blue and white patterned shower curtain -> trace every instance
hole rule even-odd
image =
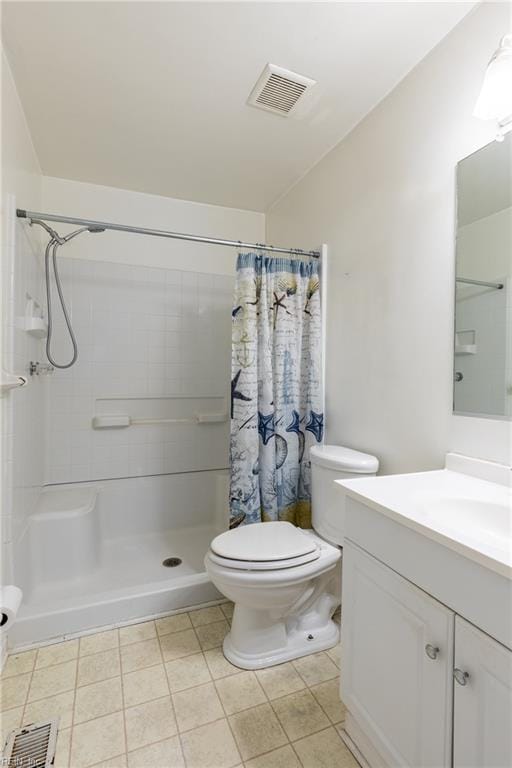
[[[238,256],[234,306],[232,314],[232,381],[231,388],[230,503],[231,525],[274,520],[286,520],[302,527],[311,527],[311,477],[309,446],[323,439],[321,368],[321,325],[319,260],[275,258],[247,253]]]

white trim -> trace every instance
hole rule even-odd
[[[326,383],[326,367],[327,345],[326,339],[327,337],[327,297],[328,275],[329,266],[328,247],[324,242],[320,247],[320,288],[321,310],[321,331],[322,335],[321,342],[321,352],[322,358],[321,367],[322,385],[322,410],[324,414],[324,437],[325,435]]]
[[[140,624],[157,619],[189,612],[208,607],[225,604],[231,602],[224,598],[169,611],[156,613],[134,619],[107,624],[75,632],[62,634],[53,638],[25,644],[20,644],[8,649],[7,654],[11,654],[56,644],[68,640],[87,636],[113,629]]]
[[[0,674],[3,669],[8,656],[7,639],[7,633],[1,633],[0,636]]]
[[[345,722],[343,723],[339,733],[342,740],[358,762],[364,768],[390,768],[363,730],[359,725],[351,713],[347,710]]]

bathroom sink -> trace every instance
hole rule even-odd
[[[512,511],[509,505],[493,501],[459,496],[449,497],[432,498],[424,502],[425,523],[429,523],[437,529],[452,535],[463,536],[467,541],[484,542],[492,549],[501,550],[504,556],[510,550],[512,533]]]
[[[360,501],[399,522],[481,564],[512,579],[512,499],[510,487],[487,481],[455,471],[445,469],[432,471],[343,481],[339,483],[351,497]]]

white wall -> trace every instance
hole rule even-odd
[[[122,224],[249,242],[263,242],[265,235],[265,215],[260,213],[192,202],[50,177],[43,177],[43,206],[45,212]],[[234,274],[235,269],[236,251],[231,248],[116,232],[106,232],[101,234],[85,235],[69,243],[65,255],[128,264],[196,271],[201,273]],[[70,231],[73,227],[55,225],[58,231]]]
[[[41,261],[37,258],[38,248],[37,235],[18,224],[15,219],[15,203],[36,208],[41,205],[41,172],[8,64],[2,51],[2,209],[1,213],[2,235],[1,239],[2,313],[2,345],[1,366],[7,372],[26,373],[28,361],[41,359],[41,343],[28,336],[21,327],[27,293],[38,300],[42,300],[42,284]],[[1,560],[0,579],[3,584],[12,582],[12,560],[13,542],[19,539],[43,481],[43,413],[43,389],[41,381],[32,378],[26,388],[13,391],[3,396],[0,401],[2,466],[1,517]]]
[[[494,138],[493,126],[471,117],[487,62],[501,37],[510,28],[507,3],[485,3],[474,10],[388,96],[379,106],[267,213],[267,239],[272,242],[293,242],[309,248],[326,241],[330,252],[327,333],[327,439],[377,454],[384,472],[398,472],[441,467],[447,449],[504,461],[509,460],[510,423],[452,416],[452,362],[454,275],[455,168],[457,161]]]

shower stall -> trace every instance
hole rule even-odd
[[[227,526],[228,399],[232,277],[60,258],[60,268],[63,293],[70,305],[74,330],[80,347],[76,365],[41,377],[45,402],[45,486],[29,519],[15,561],[15,582],[23,589],[24,601],[11,635],[15,645],[211,601],[220,597],[204,574],[203,558],[212,537]],[[56,360],[70,359],[72,352],[66,324],[55,317],[52,347]],[[181,560],[177,568],[162,565],[169,557]]]
[[[203,561],[211,539],[229,525],[228,494],[232,276],[175,269],[171,258],[168,269],[73,257],[58,259],[58,278],[70,321],[54,301],[50,359],[57,363],[70,362],[76,353],[69,326],[77,339],[78,357],[72,366],[58,368],[36,359],[28,385],[40,388],[39,401],[44,407],[44,485],[36,491],[12,558],[12,579],[23,591],[23,603],[10,635],[10,645],[17,647],[214,602],[223,599],[206,575]],[[17,211],[19,218],[83,226],[88,248],[94,249],[99,236],[87,234],[108,229],[250,248],[248,244]],[[40,325],[46,321],[43,310],[32,307]]]

